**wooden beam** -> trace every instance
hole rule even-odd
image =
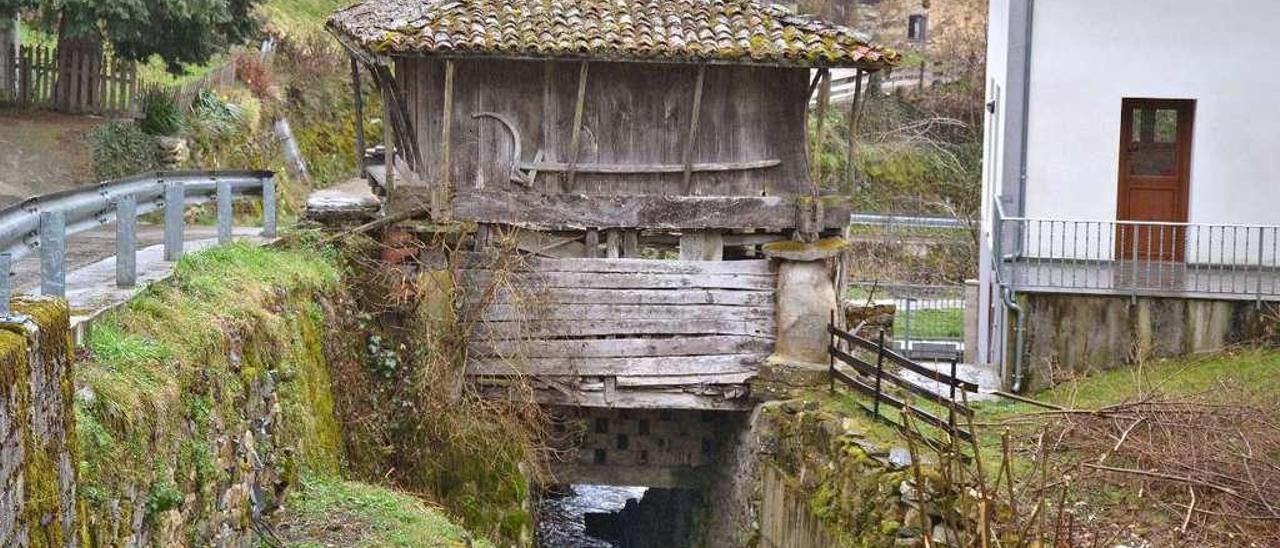
[[[693,155],[702,102],[706,69],[706,65],[699,65],[697,71],[693,99],[690,116],[690,122],[686,133],[683,154],[683,183],[686,195],[694,194],[692,186],[693,160]]]
[[[582,230],[588,228],[646,228],[684,230],[705,229],[764,229],[774,231],[797,229],[797,201],[795,197],[772,196],[723,197],[719,196],[696,197],[665,195],[639,196],[590,196],[579,194],[560,194],[548,195],[491,191],[461,195],[453,200],[453,212],[457,217],[477,222],[505,224],[541,230]],[[840,198],[824,199],[825,228],[843,228],[847,223],[850,210],[848,200]],[[400,188],[402,194],[417,191],[415,187]]]
[[[749,274],[767,276],[773,275],[777,270],[770,260],[744,260],[715,262],[672,260],[628,259],[608,260],[575,258],[555,259],[528,258],[523,262],[527,270],[538,272],[570,272],[684,274]],[[469,268],[485,268],[493,264],[498,257],[492,254],[467,254],[464,258],[464,264]]]
[[[732,162],[714,162],[690,164],[625,164],[579,163],[575,164],[549,161],[519,162],[519,169],[526,171],[590,173],[609,174],[655,174],[678,173],[687,171],[696,172],[720,172],[747,171],[777,167],[783,163],[778,159],[765,159],[759,160]]]
[[[825,141],[825,120],[830,100],[831,85],[830,72],[825,69],[820,69],[821,80],[815,114],[816,122],[814,149],[810,155],[815,160],[813,164],[813,173],[811,177],[811,187],[816,196],[816,190],[821,181],[822,169],[821,155]]]
[[[570,145],[570,160],[567,175],[569,188],[572,189],[575,181],[576,173],[575,169],[578,164],[581,144],[581,135],[585,112],[585,103],[589,65],[588,61],[581,61],[580,66],[578,84],[572,133]]]
[[[621,229],[610,229],[606,231],[606,257],[609,259],[618,259],[622,257],[622,244]]]
[[[453,60],[446,60],[443,96],[443,104],[441,136],[441,153],[439,179],[438,183],[431,186],[436,190],[432,200],[433,215],[439,218],[448,218],[449,201],[452,194],[452,157],[452,135],[456,68]]]
[[[547,60],[544,64],[542,99],[542,142],[538,152],[547,151],[543,154],[554,154],[560,147],[558,136],[556,129],[559,111],[555,93],[555,63]],[[547,177],[543,192],[548,193],[558,192],[553,187],[556,183],[554,177]],[[536,170],[529,170],[529,181],[531,185],[536,185],[537,174]],[[555,156],[547,159],[554,162]],[[541,157],[535,160],[542,161]]]
[[[687,289],[592,289],[570,288],[538,288],[533,296],[528,296],[529,290],[497,288],[494,295],[495,302],[506,302],[523,298],[532,299],[541,304],[549,305],[568,304],[631,304],[676,305],[692,303],[727,306],[772,306],[774,302],[774,292],[761,290],[751,291],[691,288]],[[478,288],[473,292],[476,299],[485,288]]]
[[[732,320],[770,320],[773,316],[775,307],[769,306],[750,307],[746,306],[725,306],[700,304],[678,305],[616,304],[561,304],[546,306],[536,301],[536,296],[531,296],[530,302],[513,304],[498,303],[486,306],[480,313],[481,321],[583,321],[625,319],[656,319],[689,320],[717,319]]]
[[[637,258],[640,256],[639,243],[639,230],[625,230],[623,237],[623,245],[622,256],[626,258]]]
[[[704,335],[745,335],[759,337],[771,337],[775,335],[773,321],[708,319],[679,321],[665,320],[615,320],[515,322],[480,322],[472,328],[472,336],[478,339],[491,340],[543,338],[589,337],[604,336],[686,335],[693,333]]]
[[[351,82],[354,104],[354,129],[356,145],[357,166],[360,174],[363,175],[365,166],[364,158],[366,146],[364,132],[364,109],[359,60],[351,54],[350,63]]]
[[[584,243],[586,252],[585,257],[588,258],[596,258],[599,254],[599,231],[593,228],[586,229],[586,233],[584,237]]]
[[[663,357],[755,353],[770,353],[773,349],[773,340],[743,335],[726,336],[714,335],[671,338],[568,339],[544,340],[520,340],[480,341],[468,345],[469,355],[484,358],[495,356],[527,358],[573,358],[634,357]]]
[[[679,247],[680,251],[680,260],[685,261],[723,261],[723,237],[720,232],[707,230],[681,234]]]
[[[856,74],[854,98],[849,107],[848,117],[849,133],[847,140],[846,166],[845,183],[841,189],[845,195],[850,195],[855,191],[856,181],[856,170],[854,164],[857,150],[859,126],[861,111],[861,104],[863,100],[863,81],[864,71],[859,69]]]
[[[600,272],[537,272],[521,274],[517,277],[503,276],[505,282],[532,289],[557,288],[596,289],[718,289],[774,291],[777,276],[733,273],[658,273]],[[492,281],[493,273],[487,270],[461,270],[469,283],[484,283]]]
[[[570,395],[548,390],[539,390],[534,392],[534,399],[545,405],[568,405],[584,407],[599,407],[633,409],[695,409],[745,411],[753,407],[753,401],[749,398],[729,399],[717,396],[706,396],[684,392],[627,390],[619,390],[612,402],[605,402],[601,392],[589,392],[575,391]]]
[[[576,374],[582,376],[657,376],[681,374],[709,374],[754,373],[769,355],[765,353],[699,356],[598,358],[587,360],[575,358],[520,358],[516,359],[478,358],[471,360],[466,367],[466,374],[488,376],[532,375],[536,376]]]

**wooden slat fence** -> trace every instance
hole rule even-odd
[[[872,399],[872,405],[862,405],[873,416],[901,428],[907,425],[891,419],[881,413],[881,406],[893,407],[902,416],[908,415],[914,420],[941,431],[949,436],[968,441],[973,440],[972,433],[957,423],[960,417],[972,417],[974,411],[957,398],[959,391],[977,392],[979,386],[956,377],[957,361],[954,357],[950,363],[950,374],[943,373],[913,361],[885,346],[882,332],[877,342],[838,328],[833,323],[827,328],[832,340],[829,348],[830,360],[831,389],[834,393],[838,383]],[[936,381],[948,389],[948,395],[942,395],[885,369],[885,365],[892,365]],[[913,403],[915,399],[929,402],[946,410],[945,418]],[[902,398],[895,394],[905,392],[911,399]],[[860,355],[871,355],[872,359],[865,359]]]
[[[71,49],[60,55],[65,66],[64,79],[59,79],[59,53],[57,48],[43,45],[25,45],[14,50],[11,45],[9,55],[2,56],[6,80],[14,82],[14,86],[0,89],[0,100],[22,107],[51,108],[71,113],[124,114],[134,111],[139,86],[136,64],[93,50]]]
[[[91,49],[70,49],[60,54],[56,47],[41,45],[26,45],[15,49],[11,45],[9,54],[0,56],[0,67],[5,76],[0,82],[13,82],[13,85],[0,86],[0,103],[30,108],[49,108],[65,112],[110,115],[136,115],[140,108],[140,99],[148,89],[160,89],[172,96],[176,104],[186,107],[201,90],[228,86],[235,82],[235,68],[241,52],[237,51],[223,63],[196,80],[178,85],[149,84],[140,80],[136,62],[119,59],[110,54]],[[59,78],[59,59],[65,64],[61,71],[63,78]]]

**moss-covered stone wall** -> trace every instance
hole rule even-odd
[[[761,546],[852,546],[865,547],[924,546],[924,537],[931,537],[934,546],[957,540],[953,530],[969,528],[960,497],[946,484],[935,463],[920,458],[921,465],[914,467],[906,442],[884,434],[868,417],[845,414],[813,401],[793,400],[763,404],[757,414],[755,427],[761,449],[758,497],[758,537],[754,542]]]
[[[340,288],[336,269],[320,256],[311,252],[266,250],[245,244],[228,246],[182,259],[171,281],[155,285],[96,325],[79,366],[75,404],[81,444],[80,479],[85,511],[84,535],[88,545],[244,545],[252,543],[268,515],[281,505],[301,474],[336,475],[342,470],[344,451],[342,432],[334,412],[330,360],[339,359],[325,342],[340,337],[334,332]]]
[[[72,354],[69,327],[69,309],[62,300],[17,300],[11,304],[14,316],[0,326],[0,546],[60,547],[74,544],[80,521],[77,498],[75,417],[67,403],[72,399]]]

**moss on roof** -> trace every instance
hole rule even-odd
[[[777,65],[804,67],[860,67],[874,70],[891,66],[900,59],[896,52],[872,44],[845,27],[788,12],[782,8],[747,0],[369,0],[335,13],[328,21],[328,28],[355,45],[374,53],[395,55],[436,54],[547,58],[571,58]]]

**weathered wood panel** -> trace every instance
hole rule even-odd
[[[754,373],[768,354],[716,354],[696,356],[609,358],[520,358],[514,359],[476,358],[467,365],[467,373],[473,375],[513,375],[518,374],[540,376],[546,375],[613,376],[660,376],[684,373],[692,375],[703,374]]]
[[[509,277],[532,291],[544,288],[621,289],[718,289],[773,290],[775,283],[774,276],[729,273],[674,274],[613,272],[607,273],[585,272],[535,272],[531,273],[510,273]],[[481,270],[469,270],[463,272],[469,283],[488,284],[492,278],[492,272]]]
[[[473,329],[473,337],[479,341],[485,340],[516,339],[628,336],[744,335],[773,338],[774,334],[774,321],[708,319],[675,321],[671,320],[622,319],[585,321],[569,320],[557,320],[530,322],[478,322]]]
[[[595,289],[569,288],[540,288],[535,295],[529,295],[527,290],[504,288],[494,288],[493,302],[504,302],[514,299],[534,299],[543,304],[612,304],[623,302],[638,305],[707,305],[757,307],[771,307],[774,303],[774,293],[769,291],[748,291],[692,288],[686,289]],[[484,288],[478,288],[473,294],[478,296]]]
[[[667,319],[672,320],[745,320],[770,321],[773,315],[773,307],[767,306],[756,307],[708,305],[704,304],[676,305],[594,304],[552,304],[541,302],[527,303],[499,303],[488,306],[482,311],[481,320],[487,321],[604,320],[618,318],[643,318],[651,320]]]
[[[643,338],[548,340],[507,340],[484,342],[472,345],[471,351],[479,357],[493,356],[535,358],[591,358],[645,356],[673,357],[678,356],[694,356],[721,353],[744,354],[758,354],[771,352],[773,344],[772,340],[762,337],[740,336],[696,336],[672,338]]]
[[[668,406],[710,409],[738,408],[736,400],[748,392],[745,384],[773,350],[775,332],[774,269],[769,261],[665,261],[634,259],[548,259],[529,256],[515,260],[483,252],[465,254],[462,270],[471,336],[466,371],[480,387],[513,386],[505,380],[518,377],[532,383],[541,396],[558,393],[546,402],[640,408],[668,401]],[[578,395],[594,392],[600,396],[585,396],[586,404]]]
[[[804,137],[808,71],[804,69],[708,66],[697,131],[693,138],[691,160],[695,163],[746,162],[777,158],[780,166],[737,172],[692,173],[694,193],[705,195],[797,194],[806,190],[808,169]],[[569,163],[574,157],[567,149],[573,129],[580,65],[576,62],[556,62],[476,59],[456,61],[451,173],[461,189],[511,187],[507,182],[494,180],[510,167],[510,137],[492,121],[471,119],[475,112],[493,111],[514,121],[528,161],[541,149],[546,160]],[[639,63],[596,63],[588,71],[578,162],[602,164],[685,164],[684,148],[691,118],[697,68]],[[405,88],[425,162],[423,181],[437,180],[441,143],[443,60],[429,58],[398,59],[397,74]],[[532,188],[575,193],[626,195],[685,194],[682,172],[659,174],[577,174],[573,188],[557,173],[540,174]]]
[[[532,271],[545,272],[643,273],[676,274],[742,274],[773,275],[777,270],[770,260],[719,261],[715,262],[637,259],[618,258],[606,261],[580,258],[551,259],[535,257],[522,259],[523,266]],[[496,260],[493,256],[477,253],[466,257],[468,265],[490,266]]]
[[[547,195],[511,192],[488,191],[457,195],[454,200],[453,209],[455,217],[483,223],[501,223],[546,230],[560,230],[594,228],[733,229],[788,230],[798,226],[796,201],[792,198],[775,196],[708,197],[664,196],[591,196],[580,194],[563,194]],[[826,228],[841,228],[848,224],[849,206],[834,201],[824,208]],[[402,194],[412,194],[414,189],[402,189]],[[392,203],[392,210],[402,207]]]

